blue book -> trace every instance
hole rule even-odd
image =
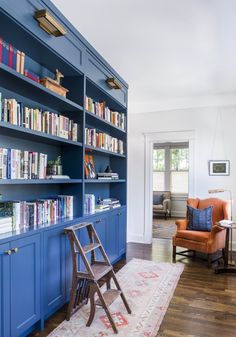
[[[7,160],[7,179],[11,179],[11,149],[8,149]]]
[[[2,63],[8,66],[9,60],[9,44],[4,41],[3,40],[2,47]]]

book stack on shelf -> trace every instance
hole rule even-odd
[[[120,201],[118,199],[114,198],[104,198],[106,199],[102,199],[100,203],[96,206],[96,212],[102,211],[110,209],[114,209],[120,207],[121,207]]]
[[[12,217],[6,216],[1,216],[0,219],[0,235],[3,234],[7,233],[12,231]]]
[[[27,201],[0,202],[0,216],[12,216],[12,222],[13,230],[22,230],[26,228],[35,228],[40,225],[49,223],[53,223],[61,219],[67,219],[73,218],[73,196],[65,195],[60,195],[55,198],[47,199],[39,199],[31,202]]]
[[[119,178],[119,177],[118,173],[113,172],[109,173],[104,172],[100,173],[97,173],[97,179],[100,180],[118,180]]]
[[[94,128],[85,128],[85,144],[91,146],[103,149],[112,152],[124,155],[124,146],[123,141],[109,135],[103,132],[99,132]]]
[[[25,61],[25,53],[22,52],[18,50],[13,46],[5,41],[0,37],[0,63],[2,63],[7,66],[13,69],[19,73],[23,75],[24,75]]]
[[[40,153],[36,152],[26,151],[15,149],[0,148],[0,179],[46,179],[47,158],[47,154]]]
[[[120,112],[114,111],[108,108],[105,101],[101,102],[95,102],[92,98],[88,97],[86,97],[86,110],[92,113],[118,127],[124,130],[125,130],[125,125],[126,123],[125,118],[125,114]]]
[[[78,124],[71,119],[62,115],[55,113],[47,111],[43,111],[38,108],[32,108],[25,106],[20,102],[13,98],[9,99],[3,98],[2,100],[2,95],[0,92],[0,121],[5,122],[22,127],[36,131],[42,132],[73,141],[77,141],[78,137]]]
[[[114,209],[120,207],[121,207],[120,201],[118,199],[114,198],[107,198],[100,200],[98,204],[95,203],[95,195],[93,194],[85,194],[84,205],[84,213],[87,214],[91,214],[108,210]]]

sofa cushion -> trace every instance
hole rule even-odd
[[[176,232],[176,237],[182,238],[187,240],[203,242],[207,242],[210,238],[211,233],[209,232],[186,230],[180,230]]]
[[[153,204],[156,205],[162,205],[163,203],[164,195],[162,194],[155,194],[154,192],[153,199]]]
[[[210,206],[206,208],[202,209],[197,209],[192,207],[188,205],[187,207],[188,211],[188,218],[189,222],[188,223],[187,230],[200,231],[206,231],[210,232],[212,227],[212,214],[213,206]]]

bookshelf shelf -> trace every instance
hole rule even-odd
[[[104,184],[117,183],[124,183],[127,181],[124,179],[112,179],[114,180],[110,179],[85,179],[85,183],[88,184],[102,184],[106,183]]]
[[[37,140],[43,143],[50,144],[60,145],[77,146],[81,147],[84,145],[80,142],[77,142],[59,137],[55,136],[45,133],[33,130],[18,126],[12,124],[7,122],[1,122],[0,120],[0,134],[9,135],[9,131],[11,134],[11,136],[16,137],[22,138],[33,141]]]
[[[83,107],[68,99],[53,92],[42,85],[36,82],[17,72],[9,67],[5,65],[0,63],[0,86],[2,83],[2,78],[4,78],[4,82],[7,83],[7,87],[21,95],[30,97],[36,101],[45,105],[54,109],[58,111],[83,111]]]
[[[87,145],[85,145],[85,147],[86,151],[91,152],[89,151],[94,152],[101,153],[101,154],[113,156],[117,157],[126,158],[126,155],[117,153],[102,149]]]
[[[126,134],[126,130],[122,130],[124,129],[118,127],[102,118],[93,113],[86,110],[86,122],[89,121],[90,118],[96,120],[99,127],[100,125],[101,127],[105,125],[109,127],[112,131],[112,129],[122,133],[122,134]]]
[[[0,185],[39,185],[48,184],[46,185],[55,184],[80,184],[82,183],[82,179],[0,179]]]

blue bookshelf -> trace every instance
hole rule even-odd
[[[0,120],[0,147],[46,153],[49,161],[61,156],[63,168],[63,174],[68,175],[71,179],[0,179],[0,202],[19,201],[32,201],[37,199],[54,198],[60,195],[74,195],[74,214],[72,218],[66,218],[22,230],[0,234],[0,269],[3,276],[0,280],[0,336],[17,337],[25,337],[34,329],[44,329],[45,320],[67,303],[70,295],[71,279],[71,258],[69,244],[63,229],[69,225],[85,221],[93,223],[100,236],[112,264],[125,257],[126,251],[127,175],[127,102],[128,84],[81,35],[49,0],[21,0],[21,6],[16,6],[14,0],[1,2],[0,15],[0,37],[25,53],[25,68],[37,73],[41,78],[47,76],[52,78],[57,68],[63,73],[62,86],[69,90],[67,97],[63,97],[0,62],[0,92],[3,98],[14,99],[26,106],[60,114],[73,120],[78,124],[78,141],[73,141],[15,125]],[[116,153],[97,147],[90,146],[85,143],[85,128],[94,128],[124,142],[124,154]],[[126,114],[125,131],[85,109],[86,96],[97,102],[105,101],[110,109]],[[68,34],[59,38],[52,37],[41,29],[34,18],[35,8],[46,8],[66,29]],[[118,208],[87,215],[84,211],[84,202],[85,194],[94,194],[96,199],[110,197],[119,199],[122,206]],[[119,176],[118,180],[85,179],[84,159],[86,154],[92,154],[96,172],[103,172],[109,165]],[[113,90],[106,85],[106,77],[116,77],[123,87],[119,90]],[[16,254],[14,248],[20,248]]]

